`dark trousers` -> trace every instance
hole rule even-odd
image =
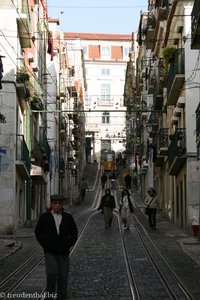
[[[113,210],[109,207],[103,207],[103,211],[104,217],[105,227],[106,229],[111,226],[113,218],[113,212],[112,212]]]
[[[106,182],[102,182],[102,189],[104,189]]]
[[[55,298],[59,300],[63,300],[67,299],[67,285],[68,281],[69,265],[69,256],[67,255],[55,255],[51,253],[45,253],[45,262],[47,281],[47,286],[46,291],[48,300],[49,299],[53,299],[53,298],[57,293],[57,298]]]
[[[149,206],[148,213],[149,226],[153,228],[156,228],[156,218],[157,208],[150,208]]]
[[[86,190],[84,189],[82,189],[80,193],[80,197],[82,202],[84,201]]]

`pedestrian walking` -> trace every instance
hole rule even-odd
[[[116,185],[116,182],[117,176],[115,171],[112,171],[109,177],[111,185],[111,189],[115,189]]]
[[[103,190],[107,181],[107,177],[105,173],[106,172],[104,172],[101,177],[101,182],[102,188]]]
[[[113,195],[111,195],[111,193],[110,189],[106,189],[105,191],[105,195],[102,197],[101,202],[98,208],[98,210],[102,210],[102,212],[104,216],[105,227],[107,230],[109,226],[110,228],[112,223],[113,217],[113,210],[115,207],[115,199]]]
[[[64,211],[63,206],[63,202],[64,198],[61,194],[51,195],[51,209],[41,215],[39,219],[35,228],[35,235],[38,242],[43,247],[45,259],[46,277],[46,281],[47,285],[46,290],[46,294],[48,299],[54,299],[55,294],[58,300],[63,300],[67,299],[67,288],[69,268],[69,254],[71,247],[73,247],[77,240],[78,232],[76,224],[73,217],[68,213]]]
[[[119,209],[122,221],[122,224],[123,222],[125,228],[128,230],[130,229],[130,217],[131,215],[134,211],[133,204],[130,198],[130,194],[128,190],[129,189],[123,189],[120,200],[120,205]]]
[[[89,191],[89,188],[86,181],[85,182],[85,178],[83,177],[81,182],[80,185],[80,198],[81,202],[84,202],[86,190]]]
[[[146,213],[148,217],[148,220],[150,228],[155,230],[156,228],[156,223],[157,205],[157,196],[156,192],[154,188],[149,188],[147,192],[147,195],[145,196],[144,203],[146,206]]]
[[[125,177],[124,179],[125,183],[127,189],[131,189],[131,185],[132,179],[131,175],[128,173]]]

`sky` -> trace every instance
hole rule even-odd
[[[70,32],[104,33],[123,34],[130,34],[138,30],[140,15],[140,11],[146,12],[148,0],[75,0],[71,1],[67,0],[47,0],[48,8],[48,12],[49,18],[59,18],[60,22],[59,30]]]

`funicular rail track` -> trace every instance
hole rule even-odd
[[[39,249],[21,265],[19,267],[3,280],[0,283],[0,296],[2,300],[4,300],[10,298],[16,291],[16,295],[18,290],[20,290],[20,287],[26,280],[37,268],[39,266],[44,263],[44,257],[43,250]],[[85,222],[87,222],[87,219],[91,212],[92,211],[94,211],[94,207],[96,207],[99,200],[98,198],[100,189],[97,189],[97,193],[95,195],[94,201],[91,206],[91,207],[85,209],[77,213],[73,214],[76,221],[80,225],[79,228],[82,232]],[[40,299],[44,296],[45,287],[43,286],[41,290],[38,293],[39,296],[37,297],[36,298],[34,294],[34,299]],[[97,181],[96,179],[95,183],[95,185]]]
[[[119,214],[117,208],[114,212],[114,218],[112,227],[107,230],[104,229],[103,216],[97,210],[99,200],[102,195],[101,190],[98,185],[95,191],[91,207],[83,207],[82,211],[72,213],[80,230],[79,239],[70,254],[71,262],[71,268],[69,280],[69,299],[83,299],[86,297],[91,297],[91,299],[126,299],[143,300],[141,299],[172,300],[170,299],[179,300],[194,299],[184,287],[179,279],[167,263],[136,216],[134,216],[130,231],[123,230]],[[6,293],[13,293],[21,289],[29,276],[37,277],[37,266],[44,269],[42,249],[37,256],[41,255],[39,260],[32,263],[32,267],[25,271],[23,276],[16,275],[12,274],[3,281],[0,286],[1,291],[5,291],[5,295],[2,299],[7,299]],[[45,279],[40,288],[38,295],[43,294],[45,290]],[[116,197],[118,191],[114,191]],[[28,267],[24,264],[24,270]],[[33,299],[42,299],[40,297]],[[42,276],[45,277],[44,271]],[[35,261],[31,257],[30,260]]]
[[[71,274],[72,278],[80,273],[78,280],[80,281],[78,285],[74,284],[69,299],[74,299],[79,295],[80,299],[85,297],[84,289],[94,297],[104,297],[109,299],[109,290],[112,295],[112,299],[120,299],[121,294],[120,279],[122,276],[126,281],[126,291],[124,290],[123,299],[148,299],[155,299],[194,300],[193,296],[187,290],[168,264],[163,256],[156,247],[147,233],[138,221],[135,223],[130,232],[126,232],[122,229],[120,220],[117,212],[114,213],[117,220],[114,224],[112,229],[108,233],[104,230],[102,243],[102,234],[99,239],[97,234],[92,234],[91,227],[99,231],[99,221],[98,214],[94,212],[91,215],[84,229],[74,250],[72,263],[77,263],[78,258],[79,272],[74,264],[74,269]],[[111,267],[107,261],[102,271],[101,265],[98,264],[98,259],[104,266],[102,258],[106,259],[105,254],[108,251],[107,257],[112,261],[110,254],[110,249],[118,249],[113,253],[119,257],[111,263]],[[99,294],[95,294],[96,287],[92,285],[93,280],[100,282],[100,285],[104,285],[104,289],[108,291],[107,295],[100,290]],[[88,275],[85,267],[91,258],[94,263],[94,269],[90,268],[90,274]],[[82,248],[86,253],[85,247],[88,247],[88,251],[87,256],[78,257]],[[112,277],[112,270],[118,268],[117,278],[118,286],[115,282],[116,278]],[[89,276],[89,283],[82,283],[82,278]],[[106,280],[101,278],[110,278],[112,284],[107,286]],[[140,264],[140,274],[138,274],[135,262]],[[100,253],[94,244],[101,246]],[[111,273],[111,275],[106,274],[110,267]],[[134,247],[139,249],[139,254],[134,249]],[[121,261],[119,268],[117,259]],[[117,230],[113,235],[112,230]],[[122,264],[122,260],[125,266],[125,270]],[[92,274],[95,274],[94,278],[92,280]],[[95,256],[91,253],[95,251]],[[100,278],[97,277],[100,272]],[[129,289],[129,295],[126,294]],[[73,278],[71,285],[73,286]],[[112,242],[112,248],[110,244]]]
[[[120,217],[116,209],[114,213],[114,222],[113,227],[107,231],[103,228],[103,220],[101,215],[96,210],[96,208],[89,208],[76,216],[76,222],[79,218],[83,218],[85,222],[80,234],[77,242],[70,254],[72,267],[70,276],[73,280],[70,284],[72,288],[69,299],[75,299],[76,294],[80,295],[80,299],[85,297],[85,291],[87,291],[96,297],[105,295],[103,291],[99,290],[100,295],[96,295],[97,291],[95,284],[95,280],[102,282],[108,294],[113,291],[112,299],[120,299],[121,288],[120,283],[116,284],[116,273],[110,276],[110,283],[107,285],[103,278],[106,279],[109,273],[116,269],[118,270],[117,276],[126,283],[123,292],[128,296],[123,299],[131,299],[138,300],[143,299],[144,280],[146,282],[145,273],[143,280],[142,289],[138,281],[139,274],[134,271],[138,269],[135,265],[134,248],[138,244],[142,254],[140,258],[140,265],[144,262],[146,266],[148,260],[147,273],[151,268],[156,275],[156,285],[159,286],[159,292],[163,295],[163,299],[191,299],[195,300],[185,289],[180,281],[171,269],[150,238],[138,220],[134,216],[134,226],[132,226],[127,240],[127,233],[122,229]],[[2,282],[0,288],[7,294],[15,292],[26,279],[37,267],[42,262],[43,258],[42,251],[38,251],[30,260],[32,266],[27,269],[28,261],[22,266]],[[78,286],[73,282],[77,275],[77,265],[79,271]],[[94,262],[94,268],[90,266],[89,275],[87,272],[87,266]],[[148,284],[151,285],[151,279],[148,279],[148,283],[145,282],[145,288],[149,289]],[[37,294],[42,294],[45,289],[44,285]],[[19,276],[20,272],[24,272],[23,276]],[[102,231],[99,236],[95,233]],[[8,299],[8,297],[2,297],[2,299]],[[84,280],[89,277],[88,282]],[[97,274],[101,274],[99,279]],[[99,252],[97,246],[100,247]],[[117,256],[116,260],[113,256]],[[131,246],[132,241],[134,246]]]
[[[75,299],[78,295],[80,300],[82,296],[84,298],[88,294],[93,297],[109,299],[109,294],[105,293],[110,293],[110,299],[120,299],[120,297],[124,297],[123,299],[129,299],[139,300],[140,299],[135,282],[132,270],[131,269],[124,242],[119,214],[115,211],[114,216],[115,214],[113,229],[115,232],[113,236],[112,229],[106,232],[104,231],[103,222],[99,213],[99,212],[94,211],[90,216],[82,231],[76,244],[72,251],[71,256],[72,256],[71,269],[72,284],[74,287],[70,293],[70,299]],[[80,281],[77,287],[74,283],[73,285],[73,280],[76,276],[76,268],[77,263],[79,267],[79,276],[78,281]],[[89,272],[84,267],[90,260],[94,263]],[[88,253],[85,257],[84,253],[80,258],[80,252],[88,246]],[[99,236],[90,228],[94,228],[99,231],[102,230],[104,233]],[[120,259],[116,261],[114,249],[117,249],[118,254],[117,255]],[[118,278],[116,278],[116,274],[112,274],[114,269],[118,269]],[[95,282],[98,282],[100,286],[104,286],[104,288],[97,289]],[[106,282],[106,277],[110,277],[110,282]],[[125,285],[126,287],[125,292],[121,287]],[[123,278],[120,284],[120,278]],[[127,298],[123,295],[123,294],[127,295]],[[111,238],[112,243],[109,242]],[[98,250],[98,244],[100,247]],[[74,260],[75,264],[72,264]],[[91,284],[92,281],[95,284]],[[87,288],[83,287],[87,285]]]
[[[20,285],[22,285],[26,280],[35,270],[40,264],[44,263],[44,256],[43,251],[44,250],[40,249],[37,252],[28,259],[20,266],[0,283],[0,289],[1,299],[4,300],[10,298],[12,294],[13,294],[18,290],[20,289]],[[90,218],[89,215],[90,215],[92,210],[95,210],[92,208],[88,208],[79,213],[76,214],[75,217],[76,222],[80,222],[80,224],[82,224],[82,228],[83,226],[83,222],[85,223]],[[41,291],[37,293],[39,295],[43,294],[45,290],[44,286]],[[40,299],[40,295],[38,298],[37,297],[34,299]],[[85,229],[83,228],[84,229],[80,230],[82,231]]]
[[[34,269],[38,264],[40,264],[43,259],[43,251],[42,249],[38,249],[40,250],[36,251],[34,255],[33,255],[28,259],[13,272],[2,281],[0,283],[1,299],[7,299],[7,295],[13,291],[20,283],[24,281],[27,277]]]
[[[149,289],[149,297],[153,299],[167,299],[188,300],[186,299],[194,300],[194,298],[188,290],[184,286],[180,279],[177,276],[158,249],[142,225],[137,218],[138,217],[133,216],[133,221],[134,225],[131,229],[133,232],[133,236],[125,239],[125,243],[129,259],[130,264],[133,271],[133,275],[136,280],[137,290],[142,300],[144,292],[144,284],[145,282],[146,295]],[[141,272],[144,278],[144,281],[137,280],[138,276],[141,276]]]

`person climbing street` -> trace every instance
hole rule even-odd
[[[130,194],[128,190],[129,189],[123,189],[120,200],[120,205],[119,209],[121,218],[125,228],[128,230],[130,229],[130,217],[131,215],[134,211],[133,204],[130,198]]]
[[[106,189],[105,191],[105,195],[102,197],[101,202],[98,208],[98,210],[101,210],[104,216],[105,227],[107,230],[109,226],[110,228],[113,220],[113,210],[115,207],[115,199],[113,195],[111,195],[111,193],[110,189]]]

